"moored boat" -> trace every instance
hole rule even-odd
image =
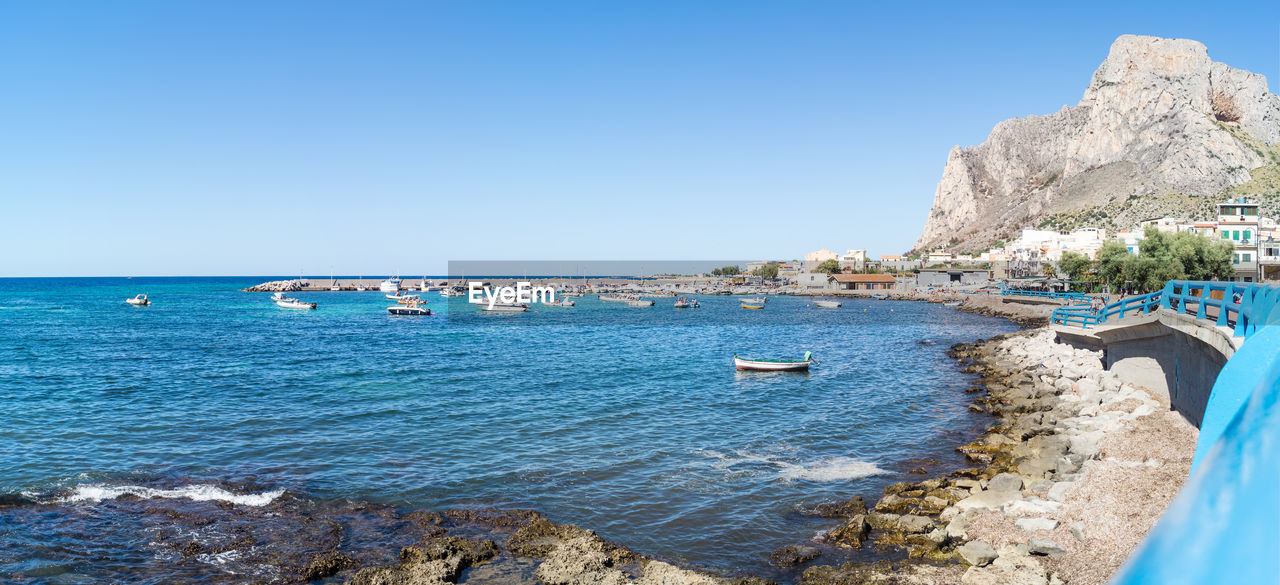
[[[767,297],[758,297],[754,298],[741,299],[741,302],[745,304],[759,305],[763,305],[768,301]]]
[[[640,300],[632,299],[627,301],[627,305],[630,307],[651,307],[656,303],[652,300]]]
[[[951,307],[956,307],[961,305],[963,301],[949,301],[947,302],[943,302],[944,306]]]
[[[699,308],[698,300],[679,297],[673,306],[678,309],[685,308]]]
[[[295,298],[287,297],[281,292],[273,293],[272,299],[278,307],[289,309],[317,309],[317,303],[309,303],[301,301]]]
[[[400,306],[388,307],[387,311],[393,315],[416,316],[429,316],[433,314],[429,309],[422,307],[417,299],[414,299],[409,302],[403,304],[406,306]]]
[[[524,312],[528,311],[528,306],[523,304],[512,304],[508,305],[504,304],[495,304],[491,306],[486,304],[479,305],[483,311],[499,313],[509,313]]]
[[[838,301],[828,300],[815,300],[814,303],[817,307],[824,308],[838,308],[842,306],[842,303]]]
[[[889,296],[885,293],[876,293],[872,295],[872,297],[877,300],[886,300]]]
[[[401,280],[399,277],[392,277],[380,282],[379,289],[385,293],[395,293],[400,290]]]
[[[756,304],[751,303],[746,300],[742,300],[740,306],[744,309],[753,309],[757,310],[764,309],[765,307],[764,303],[760,303]]]
[[[151,304],[146,294],[139,294],[134,297],[126,299],[125,303],[135,306],[148,306]]]
[[[755,360],[738,357],[735,353],[733,360],[736,370],[780,371],[807,371],[812,363],[817,363],[812,357],[812,352],[805,352],[804,357],[800,360]]]
[[[555,301],[542,303],[543,306],[552,307],[558,307],[567,308],[574,307],[577,301],[563,298]]]

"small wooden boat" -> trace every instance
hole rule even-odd
[[[872,299],[873,298],[877,300],[886,300],[889,296],[885,293],[876,293],[872,295]]]
[[[746,309],[753,309],[757,310],[764,309],[765,307],[764,303],[754,304],[750,303],[744,299],[741,303],[741,308]]]
[[[630,307],[651,307],[656,303],[652,300],[628,300],[626,304]]]
[[[817,300],[813,302],[817,307],[822,308],[838,308],[842,306],[842,303],[838,301],[826,300]]]
[[[768,301],[767,297],[757,297],[755,298],[741,299],[741,302],[745,304],[759,305],[763,305]]]
[[[817,363],[812,357],[812,352],[805,352],[804,357],[800,361],[788,360],[754,360],[738,357],[735,353],[734,358],[734,364],[737,370],[782,371],[807,371],[811,364]]]
[[[125,302],[131,305],[136,306],[148,306],[151,304],[146,294],[139,294],[134,297],[128,299],[127,298]]]
[[[285,297],[282,293],[278,292],[273,294],[272,299],[278,307],[289,309],[317,309],[317,303],[311,303],[303,302],[295,298]]]
[[[943,302],[944,306],[951,307],[956,307],[961,305],[963,303],[960,301],[949,301],[944,303]]]

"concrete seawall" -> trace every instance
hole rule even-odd
[[[1201,424],[1213,386],[1222,368],[1244,340],[1233,336],[1230,328],[1213,326],[1210,322],[1161,308],[1154,313],[1126,318],[1113,324],[1089,329],[1057,325],[1054,329],[1059,340],[1077,347],[1103,351],[1103,365],[1125,381],[1167,398],[1172,408],[1198,428]]]

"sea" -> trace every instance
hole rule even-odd
[[[394,561],[399,548],[420,537],[410,514],[422,510],[532,509],[556,522],[573,523],[646,555],[726,574],[760,574],[786,582],[795,577],[769,564],[769,553],[782,546],[807,543],[837,522],[810,514],[816,505],[863,495],[871,502],[886,484],[966,466],[954,450],[990,421],[967,410],[966,389],[975,381],[944,353],[949,346],[1016,330],[1008,321],[923,302],[848,300],[838,309],[816,308],[808,297],[773,297],[764,310],[743,310],[736,297],[700,296],[698,309],[674,309],[670,298],[641,309],[582,296],[574,308],[541,308],[513,315],[481,315],[464,299],[424,293],[431,317],[388,315],[389,302],[380,291],[294,293],[316,310],[279,309],[266,294],[239,290],[276,277],[167,278],[0,278],[0,583],[253,583],[290,581],[288,565],[324,549],[341,550],[365,564]],[[732,356],[796,359],[809,351],[818,362],[806,373],[735,372]],[[123,301],[146,292],[154,304],[138,308]]]

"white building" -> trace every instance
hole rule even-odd
[[[847,250],[845,254],[839,256],[838,261],[842,271],[848,270],[859,271],[865,267],[867,260],[866,249],[858,249],[856,250]]]

